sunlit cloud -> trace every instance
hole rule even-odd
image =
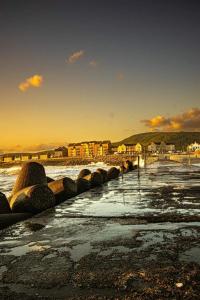
[[[119,71],[116,75],[117,80],[123,80],[125,76],[124,77],[124,73],[120,72]]]
[[[76,52],[75,52],[70,55],[66,61],[68,64],[73,64],[83,57],[85,55],[85,51],[81,50]]]
[[[20,91],[24,92],[31,87],[38,88],[42,85],[43,81],[43,77],[40,75],[35,75],[33,76],[28,78],[24,81],[21,83],[20,83],[18,87]]]
[[[96,60],[91,60],[89,63],[90,66],[94,68],[97,67],[98,64]]]
[[[199,131],[200,129],[200,109],[198,108],[193,108],[181,114],[170,117],[167,117],[159,115],[150,119],[143,120],[140,122],[142,122],[151,130],[175,131],[185,130],[186,131]]]

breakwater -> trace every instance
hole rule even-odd
[[[12,190],[12,194],[8,198],[1,192],[0,207],[0,228],[3,228],[14,223],[19,220],[19,214],[21,214],[21,220],[28,218],[32,214],[38,213],[44,210],[54,206],[68,199],[86,191],[94,187],[100,186],[109,180],[116,179],[119,175],[136,169],[132,161],[126,160],[121,165],[120,169],[115,167],[111,167],[107,171],[98,167],[96,171],[92,172],[88,169],[81,170],[76,180],[66,177],[55,180],[47,176],[43,165],[36,162],[29,162],[23,164]],[[4,225],[5,217],[8,219]]]

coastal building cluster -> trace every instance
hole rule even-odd
[[[103,141],[88,141],[77,143],[71,143],[67,146],[60,147],[56,149],[31,153],[9,153],[0,155],[0,162],[18,162],[22,161],[39,160],[44,160],[64,158],[66,157],[73,158],[93,158],[105,156],[110,155],[136,155],[144,153],[156,154],[163,153],[175,153],[176,149],[175,145],[171,143],[166,143],[163,141],[159,143],[155,142],[152,142],[145,146],[140,143],[131,143],[113,144],[108,140]],[[187,146],[187,152],[196,152],[200,151],[200,143],[195,142]]]
[[[200,143],[195,142],[191,144],[190,144],[187,149],[189,150],[187,151],[195,152],[196,151],[200,151]]]
[[[79,157],[84,158],[91,157],[104,156],[110,154],[111,154],[112,151],[110,150],[112,149],[110,141],[88,141],[90,142],[73,143],[69,144],[68,147],[68,156],[71,157]]]

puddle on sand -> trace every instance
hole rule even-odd
[[[5,253],[0,253],[0,255],[5,255],[22,256],[28,254],[26,253],[35,252],[40,252],[45,250],[51,247],[48,245],[42,245],[38,243],[34,243],[34,245],[33,242],[20,246],[13,247],[11,248],[7,248]]]
[[[109,247],[109,249],[103,250],[98,254],[103,255],[105,256],[110,255],[115,252],[116,252],[120,253],[125,254],[132,251],[133,249],[123,246],[112,246],[114,247]]]
[[[3,273],[7,271],[9,269],[5,266],[0,266],[0,281],[2,279],[3,275]]]
[[[187,262],[194,262],[200,264],[200,248],[198,247],[194,247],[186,251],[181,255],[180,255],[179,259],[182,261]]]
[[[62,253],[69,252],[72,260],[75,262],[77,262],[83,257],[87,255],[92,253],[93,252],[98,252],[91,246],[90,242],[84,242],[86,243],[81,243],[77,245],[72,247],[73,248],[67,247],[63,247],[58,249],[57,248],[58,252]]]

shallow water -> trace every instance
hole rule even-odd
[[[103,186],[89,191],[76,197],[72,201],[70,206],[68,201],[56,208],[56,215],[61,217],[64,215],[110,217],[126,216],[131,217],[154,216],[162,215],[167,213],[171,214],[189,216],[200,214],[200,172],[198,168],[179,164],[171,163],[158,162],[145,169],[141,169],[139,173],[136,171],[126,174],[118,179],[109,182]]]

